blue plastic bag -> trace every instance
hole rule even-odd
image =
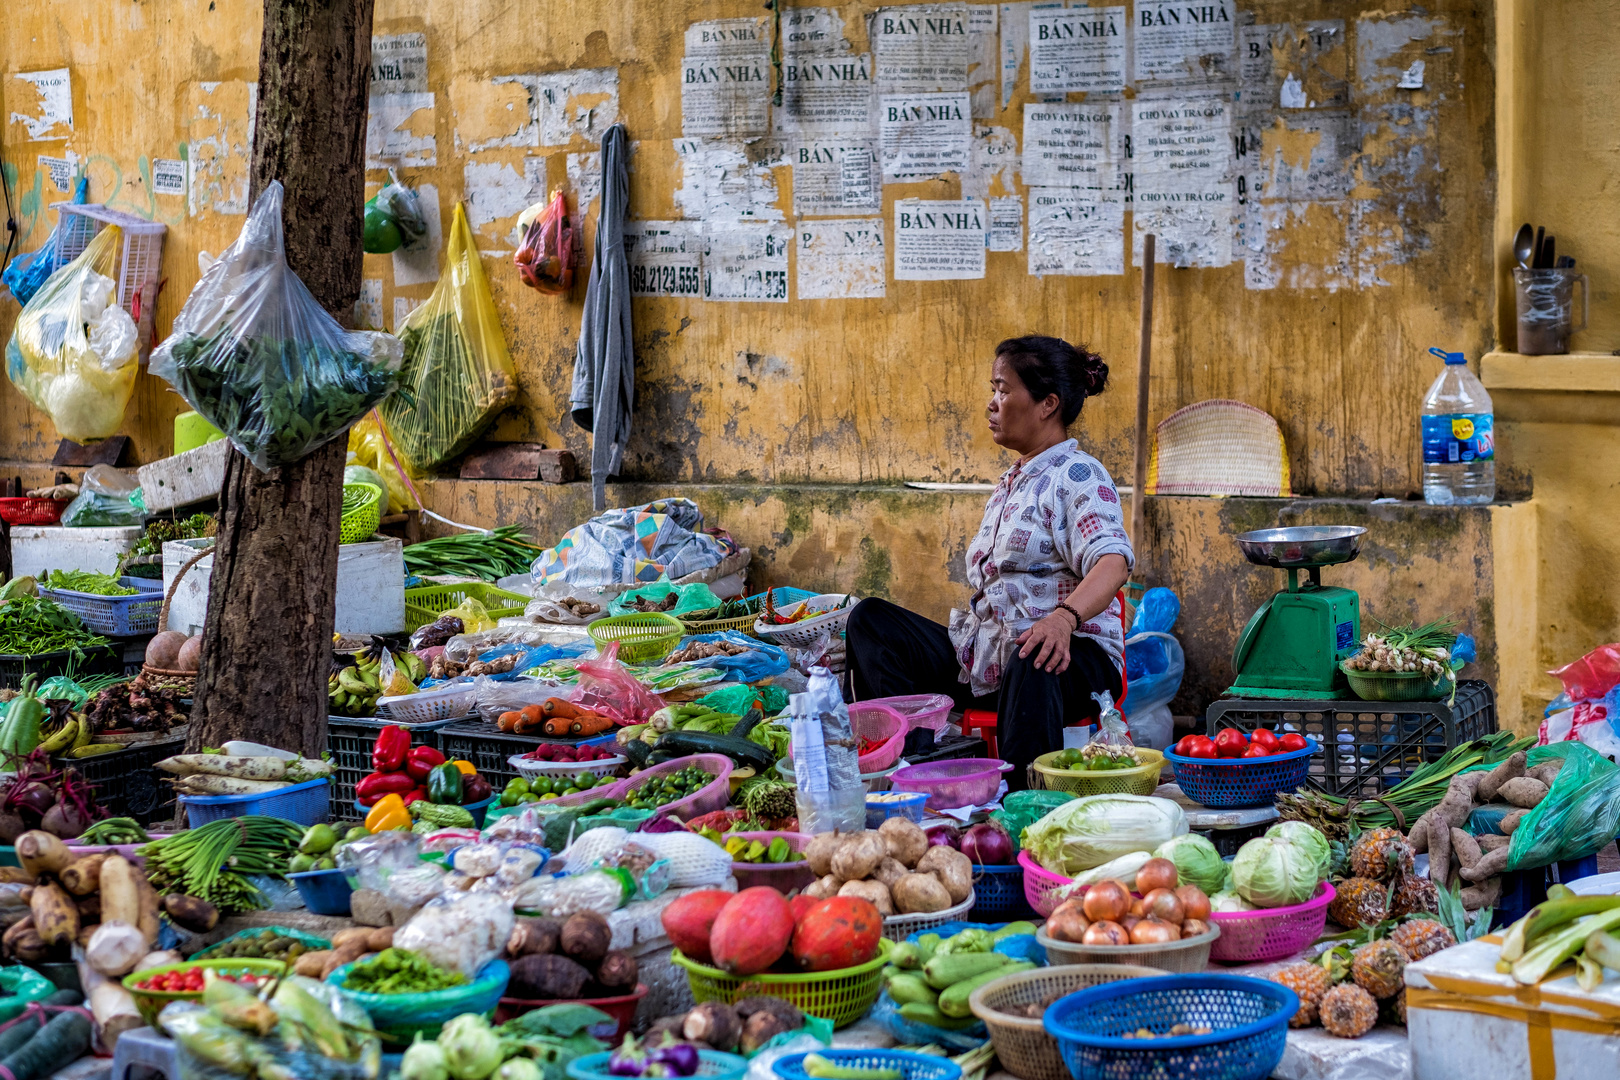
[[[694,662],[700,666],[716,668],[727,673],[728,679],[739,682],[750,683],[787,671],[789,667],[788,657],[782,649],[737,631],[725,631],[714,633],[688,636],[682,639],[676,650],[698,642],[727,641],[747,647],[751,651],[735,656],[717,656]]]
[[[59,266],[57,251],[60,219],[58,225],[32,255],[19,255],[0,275],[0,279],[21,305],[26,305]],[[72,202],[81,205],[87,203],[88,177],[80,175]]]
[[[1175,593],[1168,588],[1156,587],[1147,591],[1137,609],[1125,647],[1126,670],[1128,678],[1128,691],[1121,708],[1128,719],[1151,708],[1168,703],[1178,691],[1185,669],[1184,654],[1179,642],[1169,633],[1179,615],[1180,605]]]

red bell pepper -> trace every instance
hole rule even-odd
[[[372,755],[373,768],[378,772],[389,773],[399,772],[404,766],[411,742],[411,737],[409,731],[397,725],[388,725],[381,729],[374,744]]]
[[[402,800],[404,805],[408,806],[414,802],[419,801],[426,800],[428,796],[425,788],[417,787],[403,794]]]
[[[400,772],[389,773],[375,772],[363,778],[356,784],[356,799],[368,806],[388,794],[404,794],[417,785],[406,773]]]
[[[444,763],[446,759],[438,750],[427,746],[418,746],[410,749],[405,759],[405,771],[415,781],[420,784],[426,782],[429,772],[435,767]]]
[[[1238,757],[1243,755],[1247,751],[1249,744],[1247,739],[1242,732],[1234,728],[1223,728],[1215,738],[1215,744],[1218,756],[1225,758]]]

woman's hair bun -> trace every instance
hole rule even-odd
[[[1078,350],[1081,355],[1082,383],[1086,396],[1091,397],[1099,395],[1106,389],[1109,372],[1108,365],[1099,354],[1087,351],[1083,346]]]
[[[1055,394],[1060,400],[1060,415],[1065,428],[1077,418],[1085,399],[1102,393],[1107,384],[1108,366],[1101,356],[1091,352],[1083,345],[1078,347],[1058,338],[1040,335],[1028,335],[1003,341],[996,347],[996,355],[1007,361],[1037,403]]]

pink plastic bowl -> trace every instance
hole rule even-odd
[[[988,803],[997,794],[1003,773],[1012,769],[1012,765],[998,759],[956,759],[908,766],[899,769],[890,776],[892,790],[922,792],[931,795],[925,807],[933,811]]]
[[[1209,919],[1220,928],[1221,934],[1211,946],[1210,960],[1232,963],[1249,963],[1281,959],[1301,951],[1322,935],[1327,919],[1327,910],[1335,896],[1334,887],[1324,880],[1315,896],[1303,904],[1248,912],[1212,912]]]
[[[756,886],[771,886],[785,895],[794,890],[804,888],[817,879],[803,858],[794,862],[778,864],[732,861],[732,875],[737,881],[738,890]],[[778,836],[784,838],[794,852],[801,852],[813,837],[795,832],[734,832],[723,835],[722,840],[738,837],[748,840],[757,840],[767,845]]]
[[[1071,884],[1072,879],[1047,871],[1025,850],[1021,850],[1016,861],[1023,871],[1025,897],[1031,907],[1044,918],[1049,917],[1061,901],[1057,894],[1060,889]]]
[[[893,765],[898,759],[903,748],[908,726],[906,716],[888,705],[871,701],[850,704],[848,708],[853,732],[857,738],[864,737],[882,743],[878,747],[858,759],[859,771],[863,774],[883,771]]]
[[[651,767],[633,776],[553,800],[552,805],[580,805],[598,798],[626,799],[629,793],[642,786],[650,777],[677,772],[689,766],[696,765],[715,776],[714,780],[693,794],[659,808],[658,812],[671,815],[685,821],[726,807],[730,800],[729,777],[734,768],[731,758],[717,754],[698,754],[670,760]]]
[[[950,714],[954,707],[954,700],[945,694],[920,694],[873,699],[863,704],[881,704],[893,709],[908,719],[908,729],[927,728],[939,733],[944,731],[949,721]]]

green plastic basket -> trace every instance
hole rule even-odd
[[[487,583],[468,582],[449,585],[422,586],[405,590],[406,631],[411,632],[433,622],[440,615],[458,606],[469,597],[483,605],[492,619],[521,616],[532,597],[502,589]]]
[[[734,976],[686,957],[678,949],[672,950],[671,961],[687,970],[690,987],[696,1002],[717,1001],[730,1004],[748,996],[769,996],[789,1001],[807,1015],[827,1019],[837,1028],[846,1026],[863,1017],[876,1001],[881,991],[881,972],[893,948],[893,942],[881,938],[879,955],[865,964],[849,968],[809,974],[779,974],[765,973],[749,976]]]
[[[636,613],[599,620],[587,626],[587,632],[599,649],[604,650],[616,640],[620,645],[618,659],[625,664],[652,664],[662,660],[672,652],[686,632],[682,624],[678,619],[663,613]]]
[[[1346,676],[1353,693],[1365,701],[1432,701],[1444,699],[1449,695],[1453,684],[1447,680],[1432,681],[1424,674],[1417,672],[1370,672],[1351,669],[1341,662],[1340,667]]]
[[[304,945],[308,951],[326,950],[332,948],[330,940],[297,929],[279,926],[253,927],[238,932],[193,955],[192,960],[219,959],[233,959],[221,955],[220,951],[222,947],[236,940],[260,935],[267,930],[275,935],[292,939]]]
[[[367,541],[375,534],[380,524],[383,491],[374,485],[363,483],[343,484],[342,516],[340,523],[340,544],[353,544]]]
[[[149,1026],[156,1026],[156,1017],[171,1001],[200,1001],[202,991],[159,991],[138,989],[136,984],[163,973],[194,968],[211,968],[222,974],[236,975],[246,973],[278,979],[287,973],[287,965],[278,961],[250,959],[216,959],[212,960],[189,960],[181,963],[134,971],[123,978],[123,986],[133,997],[139,1013]]]

